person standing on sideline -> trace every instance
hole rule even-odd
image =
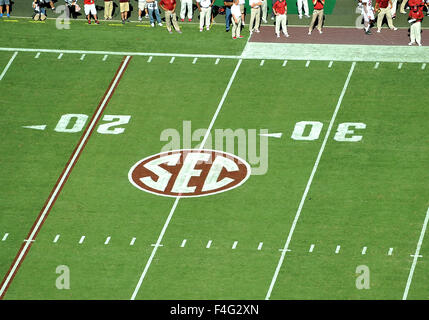
[[[97,13],[94,0],[84,0],[84,12],[87,18],[88,24],[91,24],[91,14],[93,15],[96,24],[100,24],[99,23],[97,16]]]
[[[287,4],[285,0],[279,0],[274,4],[273,9],[273,11],[276,17],[275,26],[275,32],[278,39],[280,36],[280,26],[282,29],[282,31],[285,36],[285,37],[289,37],[287,30],[286,21],[287,23]]]
[[[111,20],[112,18],[113,5],[113,1],[111,0],[104,0],[104,20]]]
[[[182,33],[179,26],[177,22],[177,17],[175,12],[176,6],[176,0],[161,0],[159,4],[162,9],[164,10],[165,16],[165,21],[167,29],[170,34],[172,33],[171,23],[171,21],[174,27],[174,28],[178,33]]]
[[[377,21],[377,33],[381,33],[382,24],[384,17],[385,16],[386,16],[389,28],[392,30],[398,30],[396,29],[398,28],[394,27],[391,13],[392,4],[391,0],[376,0],[375,10],[378,12]]]
[[[143,12],[145,12],[145,17],[148,18],[148,13],[147,4],[146,0],[138,0],[138,10],[139,8],[138,15],[138,19],[141,23],[143,19]]]
[[[405,8],[408,2],[408,0],[402,0],[402,2],[400,8],[400,13],[402,14],[406,14],[407,12],[406,13]]]
[[[310,18],[309,13],[308,0],[297,0],[297,4],[299,19],[302,19],[302,9],[304,6],[304,11],[305,17]]]
[[[241,25],[244,26],[245,24],[245,0],[239,0],[239,4],[241,13]]]
[[[0,18],[3,17],[3,6],[7,7],[6,8],[6,15],[9,19],[10,15],[10,0],[0,0]]]
[[[370,35],[371,33],[370,29],[372,21],[376,20],[375,19],[375,17],[372,5],[372,0],[362,0],[362,8],[361,6],[362,13],[364,20],[364,26],[365,34]]]
[[[261,12],[262,20],[263,23],[267,23],[267,16],[268,8],[267,1],[269,0],[262,0]]]
[[[231,7],[233,4],[233,0],[224,0],[225,12],[226,31],[227,32],[231,31],[230,30],[231,16]]]
[[[417,43],[420,47],[422,45],[421,40],[421,24],[423,20],[424,15],[423,13],[423,9],[425,5],[423,0],[410,0],[409,3],[410,9],[408,22],[410,23],[410,41],[408,45],[412,45],[417,42]]]
[[[120,4],[120,9],[122,24],[126,23],[125,22],[125,21],[130,22],[128,18],[129,6],[129,0],[119,0]]]
[[[239,3],[239,0],[233,0],[233,4],[231,7],[232,25],[233,23],[232,30],[232,39],[243,38],[243,37],[244,36],[240,35],[241,27],[241,11]]]
[[[181,0],[181,6],[180,13],[181,21],[184,22],[185,20],[185,15],[187,9],[188,21],[189,22],[193,21],[192,20],[193,14],[192,0]]]
[[[156,19],[159,26],[163,26],[162,25],[160,14],[158,7],[158,3],[157,0],[147,0],[147,4],[150,21],[151,26],[153,27],[155,26],[154,23],[153,13],[155,13]]]
[[[260,13],[262,2],[261,0],[249,0],[249,4],[251,8],[251,15],[249,25],[249,30],[251,35],[254,31],[255,32],[259,33],[260,19]]]
[[[200,13],[200,32],[204,31],[203,30],[204,25],[206,26],[206,30],[209,31],[210,25],[211,13],[211,9],[215,0],[198,0],[196,1],[198,9]]]
[[[397,4],[397,0],[392,0],[391,14],[392,18],[392,19],[396,19]]]
[[[314,7],[312,18],[309,29],[308,35],[311,35],[316,19],[318,19],[318,23],[317,28],[320,34],[323,34],[322,29],[324,13],[324,8],[325,0],[312,0]]]

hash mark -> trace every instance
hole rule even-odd
[[[35,57],[37,59],[38,59],[41,53],[39,52],[38,52]]]
[[[185,247],[187,241],[185,238],[182,242],[180,247],[183,247],[181,248]]]
[[[60,53],[57,59],[61,59],[63,55],[63,53]]]
[[[426,67],[426,63],[423,63],[421,68],[423,71]]]
[[[341,247],[339,246],[341,245],[337,245],[335,252],[337,255],[339,252]]]
[[[198,58],[194,58],[192,64],[196,64]]]
[[[402,61],[401,63],[398,64],[398,69],[401,69],[403,65]]]
[[[151,56],[150,56],[147,61],[149,64],[151,62],[153,57]]]
[[[86,56],[86,54],[82,54],[80,59],[81,61],[84,60],[85,56]]]
[[[61,235],[57,234],[54,239],[53,242],[53,243],[57,243],[58,239],[59,241],[60,236]]]
[[[170,65],[171,64],[174,62],[175,58],[174,56],[173,56],[170,61]]]
[[[221,58],[217,58],[215,62],[215,66],[216,65],[219,63],[220,59]]]
[[[309,249],[310,254],[312,252],[313,252],[315,245],[313,244],[312,243]]]
[[[212,243],[212,240],[209,240],[206,246],[206,248],[210,248]]]
[[[103,59],[102,60],[102,61],[106,61],[108,57],[108,55],[104,55]]]
[[[232,249],[236,249],[238,242],[239,241],[235,241],[232,246]]]
[[[365,247],[363,247],[361,254],[364,255],[366,254],[367,249],[366,245]]]
[[[131,240],[130,244],[131,246],[134,245],[136,239],[134,236]]]
[[[105,241],[104,244],[107,245],[110,241],[111,237],[109,236],[108,236]]]
[[[391,256],[393,252],[393,248],[389,248],[388,255]]]
[[[378,69],[380,63],[378,62],[376,62],[374,66],[374,69]]]
[[[261,66],[263,66],[265,61],[266,60],[261,60],[260,65]]]
[[[282,65],[284,68],[286,66],[288,61],[286,60],[285,59]]]
[[[85,238],[85,236],[82,236],[79,241],[79,244],[82,244]]]
[[[333,64],[333,60],[332,62],[331,60],[328,66],[328,68],[331,68]]]
[[[5,241],[7,238],[9,234],[10,233],[5,233],[2,239],[2,241]]]
[[[308,68],[310,64],[310,60],[307,60],[305,67],[307,67]]]
[[[257,250],[261,250],[263,245],[263,242],[260,242],[258,246]]]

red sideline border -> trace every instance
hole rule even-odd
[[[132,57],[131,55],[126,63],[126,57],[124,56],[115,74],[103,96],[98,106],[95,110],[89,123],[82,135],[69,159],[46,201],[29,232],[26,238],[28,240],[36,227],[44,211],[52,197],[55,190],[64,176],[68,166],[76,154],[78,149],[81,144],[83,139],[87,133],[102,104],[116,79],[123,65],[126,64],[123,70],[115,84],[110,95],[102,108],[100,113],[89,133],[87,138],[84,142],[76,158],[57,193],[35,233],[23,255],[5,288],[3,292],[0,296],[0,300],[3,299],[9,287],[31,247],[33,242],[36,238],[58,197],[61,192],[63,187],[66,182],[85,147],[104,111],[128,66]],[[3,287],[13,268],[26,245],[25,239],[4,277],[0,285],[0,289]]]

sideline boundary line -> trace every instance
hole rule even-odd
[[[429,220],[429,208],[428,208],[424,222],[422,226],[421,234],[420,235],[417,245],[415,253],[413,256],[413,260],[412,264],[405,289],[402,300],[407,300],[407,298],[409,290],[412,280],[415,268],[417,263],[417,259],[419,258],[419,254],[426,230],[427,225]]]
[[[0,286],[0,300],[3,298],[10,284],[14,278],[18,270],[36,238],[41,228],[58,197],[71,172],[79,158],[85,146],[101,116],[104,110],[111,98],[129,63],[131,56],[126,56],[120,64],[103,97],[95,111],[89,124],[85,130],[64,169],[57,181],[48,198],[25,239],[4,278]]]
[[[162,246],[161,243],[168,226],[173,216],[177,206],[181,197],[179,195],[175,200],[165,223],[161,231],[156,243],[147,262],[135,288],[130,300],[135,300],[143,281],[147,273],[153,259],[157,251],[158,247]],[[241,58],[237,63],[226,88],[216,110],[214,114],[204,137],[201,143],[199,148],[196,150],[200,151],[203,149],[212,129],[226,98],[240,66],[242,62]]]
[[[303,195],[299,204],[299,206],[294,219],[287,238],[283,249],[277,266],[273,277],[266,295],[265,300],[269,300],[280,270],[282,265],[292,237],[303,207],[317,169],[328,139],[336,118],[338,112],[347,89],[356,64],[356,62],[353,62],[344,85],[336,106],[335,110],[330,121],[329,125],[319,152],[312,170],[310,177],[308,181]]]

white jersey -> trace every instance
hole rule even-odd
[[[364,18],[365,21],[372,20],[376,19],[375,18],[374,13],[374,9],[372,6],[372,0],[362,0],[362,14]],[[364,4],[366,4],[366,8],[367,12],[365,12],[365,8]]]

